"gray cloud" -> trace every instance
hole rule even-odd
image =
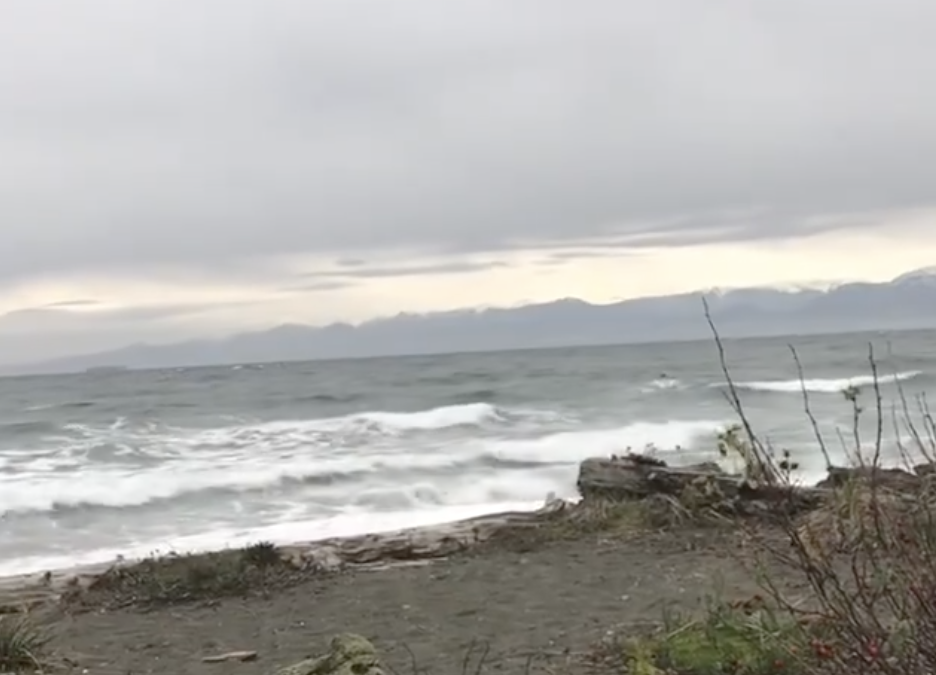
[[[363,261],[355,261],[355,266],[348,266],[346,260],[344,266],[337,270],[319,271],[314,271],[302,274],[303,278],[348,279],[374,279],[419,276],[429,276],[460,274],[466,274],[495,269],[509,267],[508,263],[501,261],[478,261],[456,260],[452,261],[430,264],[417,264],[394,266],[369,266]]]
[[[509,266],[505,261],[475,261],[459,260],[430,264],[415,264],[394,266],[382,265],[369,265],[365,259],[343,259],[337,261],[334,269],[310,271],[295,276],[303,282],[282,287],[281,291],[291,293],[315,293],[341,290],[358,286],[361,281],[405,277],[469,274]]]
[[[92,299],[71,299],[73,300],[68,300],[50,303],[43,306],[44,308],[49,309],[85,307],[97,306],[101,304],[100,301]]]
[[[633,238],[647,246],[780,237],[856,225],[812,216],[932,205],[936,200],[936,90],[923,85],[936,58],[936,5],[929,0],[788,0],[782,3],[602,0],[574,6],[555,0],[441,3],[424,0],[269,0],[211,0],[140,3],[9,0],[0,27],[0,218],[5,225],[0,253],[0,276],[8,280],[60,272],[120,270],[143,274],[148,266],[187,267],[238,277],[264,265],[264,256],[307,252],[341,260],[352,270],[373,251],[460,252]],[[716,215],[753,208],[761,215],[731,219]]]
[[[365,266],[367,263],[367,261],[362,259],[356,258],[343,258],[336,261],[336,266],[344,268],[357,268]]]
[[[559,251],[551,253],[547,256],[536,261],[535,264],[544,267],[555,267],[565,265],[575,261],[593,259],[622,258],[627,258],[631,253],[618,249],[612,246],[605,250],[575,250],[577,249]]]
[[[301,294],[327,292],[351,288],[359,284],[352,281],[335,279],[323,279],[316,281],[284,286],[279,290],[287,293],[303,293]]]
[[[144,324],[192,316],[260,304],[260,300],[205,303],[181,303],[128,307],[103,308],[92,311],[70,311],[69,308],[100,304],[93,301],[76,300],[60,302],[42,306],[19,309],[0,314],[0,332],[23,332],[30,333],[41,330],[66,331],[98,330],[116,325],[136,326],[143,329]]]

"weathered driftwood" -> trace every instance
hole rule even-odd
[[[538,526],[551,516],[567,507],[568,503],[561,500],[552,500],[536,511],[492,514],[455,522],[424,527],[335,539],[284,547],[282,551],[297,564],[325,571],[334,571],[347,566],[387,565],[443,558],[469,549],[508,529]]]
[[[804,488],[751,483],[741,476],[728,474],[713,463],[683,467],[670,467],[660,460],[636,455],[622,457],[584,459],[580,466],[577,487],[583,499],[642,500],[657,495],[665,495],[694,502],[726,513],[743,514],[763,514],[772,510],[799,511],[816,507],[830,492],[816,488]]]
[[[258,652],[251,650],[245,650],[241,651],[234,651],[221,654],[205,656],[201,659],[203,663],[247,662],[251,662],[257,660],[258,656]]]
[[[887,468],[876,466],[838,467],[829,467],[827,477],[816,487],[829,488],[841,487],[852,481],[859,481],[879,488],[897,492],[912,493],[922,488],[928,478],[934,474],[934,467],[930,464],[922,464],[915,467],[912,472],[899,468]]]
[[[681,468],[669,467],[663,462],[635,455],[622,457],[585,459],[580,465],[577,483],[579,494],[586,499],[637,500],[657,494],[678,495],[690,486],[704,480],[712,483],[728,496],[737,495],[741,482],[739,477],[727,474],[715,465],[706,465]]]

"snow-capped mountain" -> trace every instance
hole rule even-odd
[[[917,283],[936,284],[936,266],[931,266],[922,268],[905,273],[893,279],[891,283],[896,284]]]
[[[710,338],[701,300],[707,298],[720,332],[725,336],[754,336],[924,328],[936,328],[936,266],[907,272],[885,283],[851,282],[824,288],[747,288],[634,299],[599,306],[573,298],[515,307],[398,315],[356,325],[338,324],[322,327],[289,325],[214,341],[195,341],[163,346],[137,345],[97,355],[68,358],[33,366],[32,370],[72,370],[117,363],[133,367],[147,367],[428,353]]]

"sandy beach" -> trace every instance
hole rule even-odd
[[[730,579],[730,594],[742,597],[757,590],[733,558],[725,535],[713,541],[709,532],[676,532],[662,535],[645,535],[623,542],[593,539],[550,544],[531,551],[492,550],[417,566],[403,566],[377,571],[350,572],[307,582],[260,597],[203,602],[143,612],[136,608],[64,614],[54,623],[55,645],[59,661],[73,664],[74,672],[179,674],[240,673],[248,675],[262,674],[322,651],[332,635],[350,630],[371,639],[394,668],[408,673],[410,648],[421,665],[439,673],[457,672],[473,639],[490,642],[489,672],[523,673],[529,655],[535,655],[536,668],[568,666],[567,672],[586,672],[581,656],[611,631],[624,634],[660,620],[667,605],[690,611],[723,582]],[[201,662],[204,656],[238,650],[256,650],[259,656],[256,662],[219,665]]]
[[[784,558],[805,523],[832,549],[841,545],[822,527],[839,510],[835,489],[843,481],[878,485],[891,494],[880,502],[890,509],[918,503],[909,496],[929,485],[929,464],[912,473],[896,469],[830,469],[828,482],[814,488],[756,484],[707,464],[676,468],[647,456],[631,455],[583,461],[577,483],[583,497],[577,504],[553,499],[535,512],[507,512],[441,525],[279,547],[266,542],[219,551],[120,562],[112,566],[6,580],[0,586],[4,622],[27,616],[42,625],[52,640],[39,654],[44,672],[127,674],[331,675],[353,671],[311,669],[302,661],[327,653],[333,637],[351,633],[370,642],[386,673],[633,673],[634,640],[671,640],[689,627],[709,645],[719,643],[701,626],[718,625],[720,630],[741,631],[766,596],[806,611],[814,605],[804,571]],[[650,670],[656,675],[763,671],[726,669],[720,660],[717,669]],[[846,580],[847,569],[833,566],[826,573]],[[727,610],[741,623],[722,624]],[[767,651],[747,655],[772,662]],[[758,645],[765,632],[745,637]]]
[[[36,604],[32,613],[51,623],[53,667],[62,672],[114,674],[191,674],[230,673],[260,675],[322,652],[333,635],[350,631],[374,642],[389,669],[412,673],[412,659],[432,673],[460,672],[466,654],[474,642],[476,658],[487,650],[483,672],[621,672],[614,664],[592,664],[596,646],[611,639],[641,634],[660,622],[666,612],[696,613],[707,598],[744,599],[759,590],[744,562],[737,529],[687,526],[661,530],[622,526],[530,536],[531,518],[550,519],[547,508],[538,515],[512,514],[525,523],[491,536],[483,529],[504,516],[454,525],[407,532],[407,541],[450,542],[452,533],[473,531],[488,540],[451,548],[451,555],[419,560],[420,551],[408,551],[413,560],[376,560],[366,566],[347,566],[338,571],[298,575],[262,590],[252,589],[241,597],[200,598],[190,602],[134,603],[111,591],[80,593],[81,600]],[[66,581],[75,570],[23,586],[24,579],[6,582],[6,602],[52,596],[75,586]],[[256,651],[257,659],[246,662],[211,664],[204,658],[235,651]],[[402,549],[383,534],[366,541],[382,541],[383,551]],[[323,550],[319,544],[294,547],[291,552]],[[346,550],[362,552],[362,538],[355,539]],[[84,584],[103,570],[84,569]]]

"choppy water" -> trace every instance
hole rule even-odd
[[[287,364],[0,379],[0,574],[31,571],[159,551],[221,547],[261,539],[291,541],[443,521],[491,511],[538,507],[549,492],[572,498],[578,461],[586,457],[655,445],[663,458],[678,462],[712,456],[715,433],[735,419],[724,398],[724,381],[712,343],[677,344]],[[835,427],[848,428],[850,411],[839,391],[849,383],[868,385],[868,339],[877,344],[888,402],[896,395],[895,375],[910,398],[936,384],[936,334],[919,332],[882,336],[838,336],[793,339],[805,367],[814,411],[835,449]],[[807,477],[820,474],[824,463],[805,419],[796,370],[785,340],[745,340],[726,343],[732,373],[758,431],[795,453]]]

